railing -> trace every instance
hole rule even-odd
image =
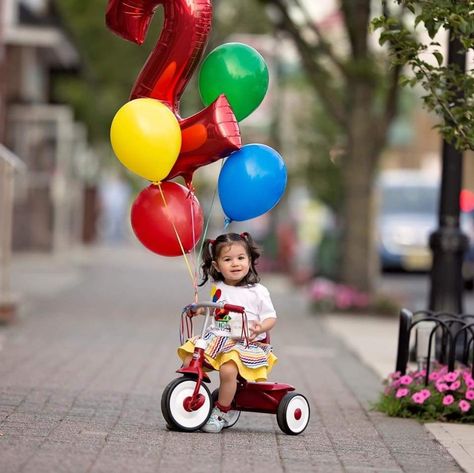
[[[9,305],[13,303],[10,281],[11,267],[12,239],[12,229],[14,196],[14,172],[25,172],[27,167],[23,161],[6,147],[0,143],[0,258],[0,305]]]
[[[410,340],[413,329],[419,329],[423,323],[429,325],[429,329],[425,331],[424,335],[427,339],[421,348],[417,345],[415,349],[417,358],[421,356],[424,361],[426,370],[425,379],[425,385],[428,381],[431,365],[434,360],[447,365],[449,371],[454,371],[456,360],[460,361],[463,365],[471,365],[473,377],[474,375],[474,315],[468,314],[455,314],[444,312],[418,311],[413,313],[406,309],[401,309],[399,319],[399,334],[396,366],[396,370],[405,375],[410,355]],[[417,340],[418,345],[421,340]]]

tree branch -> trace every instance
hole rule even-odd
[[[346,122],[346,111],[340,95],[331,85],[334,81],[333,77],[321,63],[319,59],[321,55],[319,48],[309,44],[302,36],[300,28],[293,20],[288,13],[287,7],[282,0],[274,0],[270,3],[279,9],[281,16],[281,21],[278,27],[288,33],[292,38],[298,50],[305,69],[307,73],[308,80],[312,83],[314,88],[319,92],[319,97],[328,112],[340,126],[345,126]]]
[[[376,141],[375,148],[381,150],[385,142],[387,133],[390,125],[398,112],[398,100],[400,89],[399,81],[402,70],[402,65],[396,65],[392,70],[391,74],[388,78],[389,84],[384,103],[383,115],[377,130]]]
[[[310,30],[314,32],[318,40],[318,43],[322,50],[342,74],[347,77],[347,70],[344,64],[334,51],[330,43],[326,41],[317,23],[311,16],[304,5],[302,4],[300,0],[292,0],[295,6],[300,10],[303,15],[305,20],[305,24]]]
[[[391,71],[391,74],[387,74],[388,88],[385,98],[383,112],[382,111],[383,116],[377,130],[377,136],[376,149],[382,150],[390,125],[398,112],[398,98],[400,94],[400,86],[399,82],[403,67],[401,64],[396,64]],[[389,18],[394,16],[390,10],[386,0],[382,0],[382,13],[384,17]],[[397,16],[397,21],[402,25],[404,13],[406,9],[403,3]]]

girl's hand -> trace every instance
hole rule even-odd
[[[262,326],[260,323],[256,322],[254,322],[252,326],[251,328],[250,326],[250,332],[249,341],[254,341],[256,337],[262,333],[263,331]]]
[[[194,317],[203,313],[204,313],[204,308],[193,309],[193,305],[189,305],[185,307],[185,309],[186,315],[190,318]]]

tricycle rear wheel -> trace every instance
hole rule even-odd
[[[289,435],[297,435],[303,432],[306,428],[309,422],[310,416],[310,409],[309,404],[305,396],[295,392],[289,392],[283,397],[280,402],[277,409],[277,421],[280,428],[283,432]]]

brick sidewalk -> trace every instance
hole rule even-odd
[[[442,447],[415,421],[389,418],[367,409],[381,388],[377,376],[351,354],[340,341],[324,330],[323,325],[306,311],[304,299],[278,279],[267,277],[263,281],[270,289],[279,314],[279,322],[271,337],[279,360],[271,379],[293,384],[310,399],[312,410],[311,422],[304,434],[294,437],[282,434],[273,415],[243,413],[237,425],[220,435],[166,431],[160,408],[161,391],[175,376],[179,309],[187,303],[192,294],[187,273],[182,260],[157,257],[138,248],[112,250],[96,249],[74,265],[23,259],[16,263],[15,287],[27,297],[26,312],[17,324],[0,330],[0,473],[60,473],[225,472],[229,473],[265,469],[273,472],[457,472],[462,471]],[[43,282],[40,292],[36,283],[39,273]]]

